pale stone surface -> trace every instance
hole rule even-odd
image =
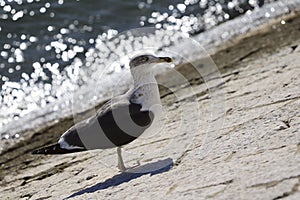
[[[116,150],[95,151],[69,155],[43,157],[38,159],[32,156],[28,158],[28,163],[23,163],[23,167],[17,171],[6,174],[1,181],[1,199],[60,199],[71,197],[68,199],[275,199],[300,199],[300,61],[300,37],[270,53],[262,51],[258,54],[254,54],[245,60],[234,61],[234,69],[221,73],[222,79],[212,79],[204,84],[199,81],[192,84],[192,91],[189,85],[177,85],[177,97],[171,94],[165,95],[162,99],[166,114],[165,122],[160,132],[152,137],[142,138],[126,146],[124,154],[126,165],[134,166],[137,160],[141,160],[141,166],[130,171],[144,173],[118,173],[116,166]],[[207,86],[211,87],[211,92],[207,94]],[[231,46],[229,50],[234,50],[235,46]],[[213,105],[218,101],[220,105]]]

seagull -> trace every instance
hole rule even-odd
[[[154,120],[157,116],[155,106],[161,105],[159,92],[156,79],[155,78],[154,67],[160,63],[168,63],[173,62],[173,59],[169,57],[159,57],[147,54],[134,57],[129,63],[131,74],[133,78],[133,88],[124,94],[113,98],[107,102],[100,108],[97,111],[95,115],[76,124],[63,133],[58,142],[55,144],[37,149],[32,151],[32,154],[63,154],[98,149],[105,149],[117,147],[118,169],[122,172],[126,171],[127,169],[124,164],[121,152],[121,148],[125,145],[133,141],[143,134],[152,125]]]

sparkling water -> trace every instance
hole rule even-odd
[[[69,115],[75,103],[77,110],[83,110],[96,103],[113,95],[124,92],[130,83],[130,77],[128,71],[128,52],[141,47],[137,40],[124,35],[128,39],[124,43],[121,38],[114,38],[117,34],[131,29],[150,26],[159,31],[149,43],[155,42],[157,49],[171,45],[182,37],[195,35],[208,30],[224,22],[243,14],[249,14],[265,4],[274,1],[254,0],[137,0],[132,1],[112,0],[107,1],[75,0],[66,1],[62,0],[0,0],[0,118],[0,133],[2,141],[22,137],[22,131]],[[271,10],[264,15],[267,19],[275,9]],[[165,31],[173,33],[166,38]],[[76,97],[76,102],[74,103],[74,92]],[[116,89],[116,80],[118,84],[117,90]],[[146,39],[140,36],[140,40]]]

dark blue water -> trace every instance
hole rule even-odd
[[[1,14],[0,29],[1,76],[0,83],[1,87],[5,81],[19,82],[22,78],[21,74],[24,72],[28,74],[32,73],[33,69],[32,65],[34,62],[45,63],[58,63],[60,71],[67,65],[71,63],[74,57],[79,57],[84,58],[84,53],[93,46],[93,40],[99,35],[111,29],[116,30],[119,32],[143,26],[155,26],[158,28],[171,26],[175,29],[191,33],[201,32],[207,28],[234,17],[263,4],[263,1],[247,1],[243,0],[237,1],[221,0],[210,1],[184,0],[136,1],[125,1],[119,0],[97,1],[88,0],[80,1],[71,0],[65,1],[60,0],[56,1],[37,1],[29,0],[27,1],[17,0],[15,1],[1,1],[0,16]],[[77,55],[69,59],[63,59],[62,52],[72,49],[76,45],[84,48],[79,52],[73,52]],[[58,52],[50,43],[54,41],[62,42],[68,47]],[[45,71],[46,75],[50,74],[46,69]]]
[[[119,45],[104,50],[100,44],[121,32],[135,28],[151,26],[161,30],[170,30],[192,35],[197,34],[218,25],[223,22],[262,6],[266,2],[262,0],[134,0],[130,1],[118,0],[97,1],[93,0],[10,0],[0,0],[0,133],[5,140],[13,136],[4,128],[8,125],[46,107],[52,103],[63,100],[68,93],[78,89],[89,81],[89,77],[98,69]],[[121,66],[112,68],[111,72],[105,75],[108,80],[110,75],[122,70]],[[53,108],[55,112],[60,108]]]

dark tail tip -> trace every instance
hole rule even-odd
[[[61,154],[72,153],[87,150],[85,149],[65,149],[61,148],[59,144],[54,144],[52,145],[38,149],[32,151],[31,153],[34,154],[46,154],[44,155],[51,154]]]

